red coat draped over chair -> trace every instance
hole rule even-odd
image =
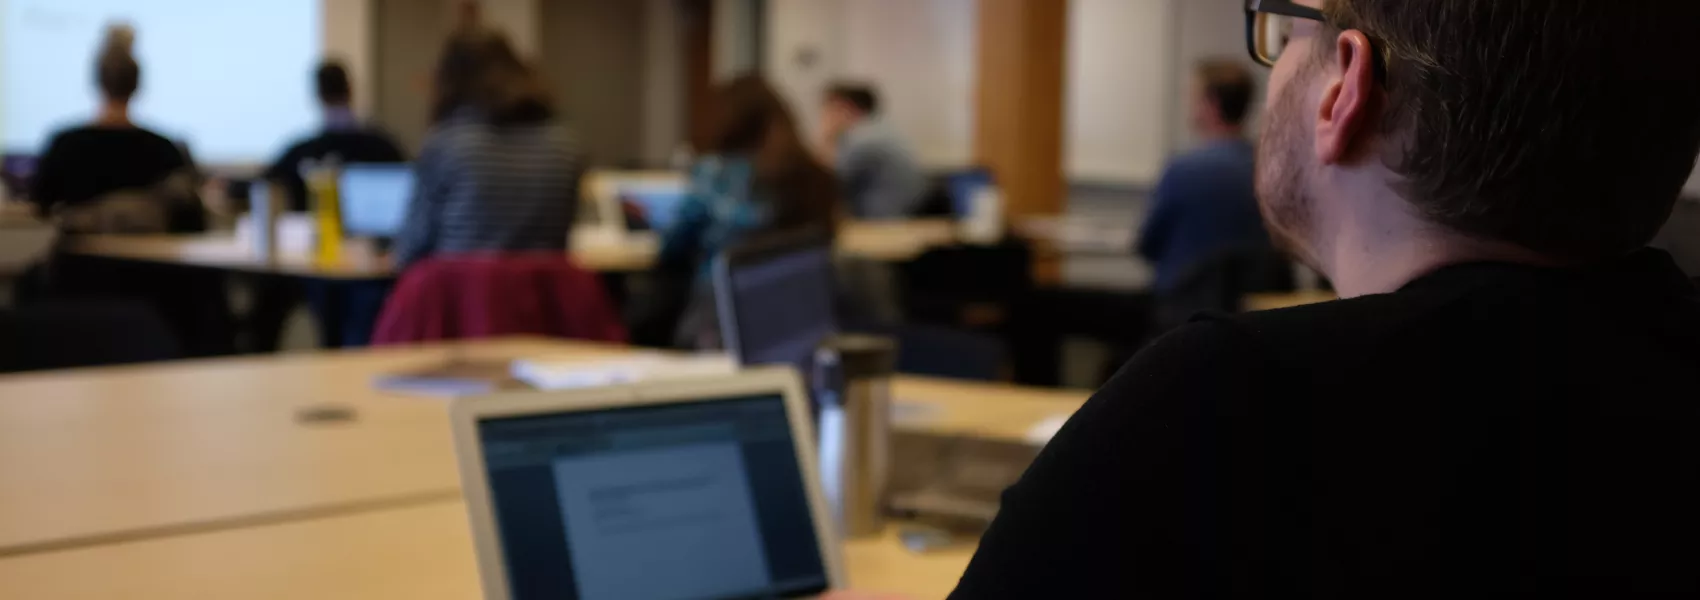
[[[472,339],[526,334],[609,342],[626,342],[626,330],[597,276],[583,269],[564,254],[554,252],[443,257],[427,259],[407,268],[385,304],[373,336],[373,345],[390,345],[439,340]]]

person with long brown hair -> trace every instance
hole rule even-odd
[[[662,264],[705,266],[720,250],[751,233],[811,228],[830,230],[836,221],[839,194],[833,174],[814,158],[802,141],[793,114],[775,90],[759,76],[745,75],[727,82],[718,90],[712,109],[712,118],[698,147],[701,157],[692,168],[689,194],[663,244]]]
[[[661,269],[676,272],[693,270],[697,288],[675,336],[680,345],[695,347],[711,346],[715,331],[713,295],[707,291],[706,276],[710,262],[720,251],[752,235],[780,231],[814,229],[830,233],[834,228],[841,193],[834,176],[805,146],[792,113],[777,92],[758,75],[744,75],[727,82],[717,92],[712,108],[712,118],[697,145],[701,156],[692,169],[689,192],[663,242],[660,259]]]
[[[417,188],[406,222],[394,245],[394,261],[401,268],[430,255],[525,251],[565,251],[577,207],[582,161],[574,136],[557,121],[548,96],[534,69],[518,55],[504,34],[473,22],[462,25],[447,42],[434,77],[433,127],[416,162]]]

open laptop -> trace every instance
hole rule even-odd
[[[788,369],[761,369],[730,376],[556,392],[531,392],[458,399],[451,409],[457,452],[486,598],[493,600],[592,600],[808,598],[842,586],[844,579],[836,536],[822,494],[803,397],[796,375]]]
[[[821,231],[803,230],[767,235],[723,252],[714,262],[712,276],[722,340],[727,351],[745,365],[788,365],[808,374],[814,353],[821,343],[839,332],[835,298],[834,249],[831,238]]]
[[[387,239],[394,238],[401,229],[414,193],[414,175],[412,165],[404,163],[389,164],[350,164],[342,167],[339,185],[341,218],[345,234],[357,237]]]
[[[39,161],[35,156],[15,153],[2,153],[0,157],[0,185],[4,185],[13,198],[23,198],[28,194],[30,183]]]
[[[641,213],[643,222],[647,229],[658,231],[666,231],[673,227],[675,218],[680,206],[688,195],[687,186],[682,182],[654,181],[639,181],[620,185],[618,193],[622,204],[629,204]]]

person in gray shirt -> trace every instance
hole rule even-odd
[[[844,187],[849,213],[858,219],[900,219],[914,216],[927,194],[928,181],[913,152],[895,131],[878,116],[879,102],[876,92],[868,85],[841,83],[830,87],[825,95],[822,113],[823,150],[825,161],[834,166]]]

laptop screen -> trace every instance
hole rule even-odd
[[[834,308],[834,288],[833,251],[830,246],[822,245],[788,253],[761,261],[731,265],[727,277],[730,286],[738,359],[745,365],[789,364],[808,374],[814,352],[822,342],[839,331]]]
[[[680,205],[688,194],[684,184],[676,182],[646,182],[622,185],[619,189],[619,196],[623,202],[629,202],[639,209],[650,229],[658,231],[665,231],[671,228]]]
[[[414,191],[414,175],[411,166],[406,164],[351,164],[343,168],[340,184],[340,206],[344,230],[348,235],[385,238],[395,237],[401,228]]]
[[[516,600],[606,600],[771,598],[808,597],[826,591],[829,579],[816,536],[805,483],[782,395],[482,420],[478,425],[511,595]]]

